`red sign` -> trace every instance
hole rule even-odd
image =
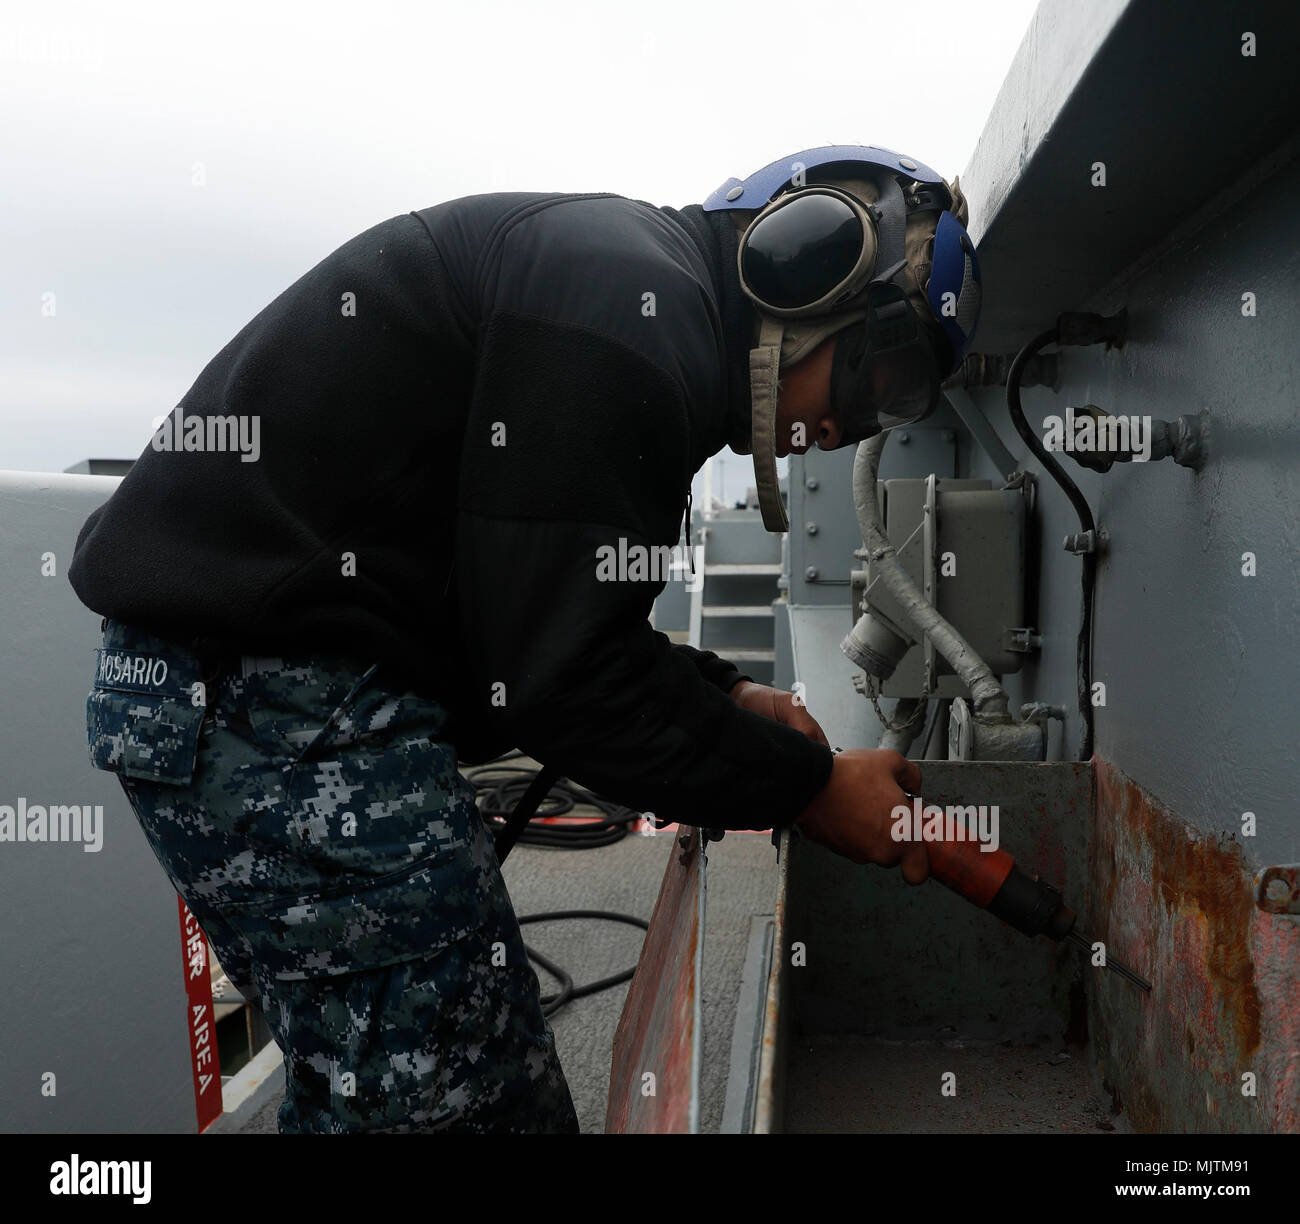
[[[178,895],[178,902],[187,1006],[186,1011],[194,1086],[198,1133],[205,1131],[223,1112],[222,1093],[215,1025],[207,940],[184,900]]]

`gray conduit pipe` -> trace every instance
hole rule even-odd
[[[919,640],[927,633],[935,646],[970,690],[976,715],[1009,717],[1009,698],[990,669],[965,640],[927,600],[898,560],[881,521],[876,489],[879,458],[888,436],[886,431],[860,443],[856,453],[853,472],[853,495],[864,546],[871,561],[873,575],[898,601],[908,626]],[[862,641],[870,621],[870,614],[865,612],[848,636],[856,642]]]

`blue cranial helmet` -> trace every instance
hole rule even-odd
[[[940,384],[964,358],[980,312],[980,272],[973,245],[963,225],[964,205],[957,182],[950,186],[929,167],[895,152],[873,146],[837,145],[808,150],[766,166],[743,180],[729,179],[704,202],[705,211],[730,211],[743,228],[737,253],[741,283],[760,320],[758,342],[750,354],[752,409],[751,443],[760,503],[767,530],[787,531],[789,522],[778,491],[775,464],[775,418],[780,367],[794,364],[838,332],[832,364],[831,401],[843,445],[925,417],[938,402]]]

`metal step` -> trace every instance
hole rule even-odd
[[[779,577],[782,571],[781,563],[722,563],[706,564],[704,570],[706,577],[711,575],[719,577],[738,576],[766,576]]]
[[[703,617],[773,617],[773,611],[770,603],[761,605],[703,605],[702,612]]]
[[[732,661],[761,662],[775,662],[775,649],[757,649],[748,647],[733,649],[720,645],[712,645],[705,648],[712,651],[724,659]]]

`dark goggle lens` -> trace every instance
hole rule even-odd
[[[843,283],[854,269],[862,253],[864,238],[862,225],[857,215],[844,201],[828,195],[813,194],[799,197],[760,220],[746,236],[741,261],[742,276],[751,293],[764,303],[777,309],[794,310],[819,301]]]

